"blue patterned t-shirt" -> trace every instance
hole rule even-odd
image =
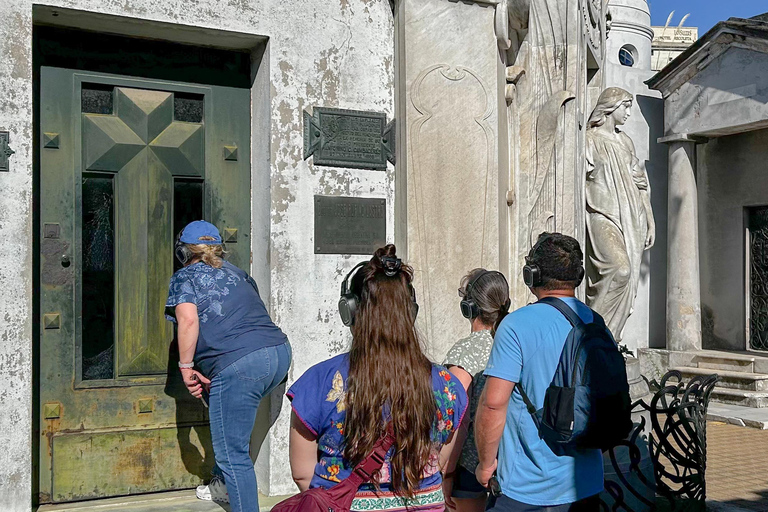
[[[346,412],[346,382],[349,370],[349,356],[345,353],[312,366],[289,388],[287,395],[292,403],[293,411],[309,430],[317,436],[319,457],[309,488],[329,488],[351,475],[351,463],[343,457],[344,427]],[[424,470],[416,497],[408,503],[393,495],[388,484],[390,480],[390,460],[394,447],[388,453],[379,478],[381,492],[376,492],[373,484],[364,484],[358,491],[352,510],[401,510],[401,506],[407,505],[410,511],[431,510],[443,501],[441,486],[442,480],[438,464],[439,449],[458,428],[467,409],[467,395],[460,381],[443,366],[432,365],[432,383],[436,414],[432,437],[434,445],[432,461]]]
[[[198,262],[177,271],[171,278],[166,306],[167,318],[175,323],[175,307],[183,302],[197,305],[199,321],[199,333],[194,360],[204,374],[210,379],[230,364],[251,352],[266,347],[281,345],[288,339],[272,321],[259,295],[255,282],[244,271],[225,261],[221,268],[217,269],[202,262]]]

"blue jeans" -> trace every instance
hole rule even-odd
[[[259,512],[258,492],[254,468],[250,455],[250,441],[258,408],[262,398],[280,384],[286,376],[291,362],[291,345],[287,342],[282,345],[263,348],[247,354],[219,372],[211,382],[209,402],[209,414],[211,434],[216,464],[224,477],[232,512]]]

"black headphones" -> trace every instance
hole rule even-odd
[[[193,258],[193,253],[185,243],[181,242],[183,230],[178,233],[175,241],[174,252],[175,256],[182,265],[184,265]]]
[[[464,317],[470,320],[474,319],[480,315],[480,307],[475,302],[472,293],[473,288],[480,279],[486,275],[496,273],[502,277],[506,284],[506,278],[500,271],[489,271],[484,269],[467,284],[463,298],[460,304],[461,313]],[[510,303],[509,298],[506,305],[508,309]]]
[[[549,234],[539,238],[537,242],[532,248],[526,258],[526,263],[523,268],[523,279],[526,286],[530,288],[534,288],[542,286],[544,283],[544,278],[539,265],[534,260],[535,253],[543,242],[551,238]],[[585,273],[583,265],[579,269],[579,274],[576,285],[578,287],[583,280]]]
[[[352,276],[362,267],[366,265],[370,261],[364,261],[359,263],[347,274],[342,282],[338,308],[341,319],[345,326],[350,327],[354,324],[355,317],[361,298],[350,289],[349,282]],[[384,257],[380,259],[385,270],[385,274],[389,277],[396,275],[400,270],[402,266],[402,261],[398,258]],[[418,314],[419,308],[413,286],[409,284],[413,309],[414,320]]]

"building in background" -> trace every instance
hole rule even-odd
[[[698,27],[683,27],[684,17],[679,26],[675,27],[666,26],[660,27],[652,27],[653,32],[652,49],[651,69],[654,71],[659,71],[681,54],[689,47],[698,40]],[[669,22],[671,20],[673,12],[670,16]]]

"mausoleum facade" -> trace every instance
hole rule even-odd
[[[170,1],[15,0],[0,4],[0,234],[7,245],[1,264],[0,376],[6,384],[0,396],[0,509],[15,512],[46,504],[192,488],[207,477],[213,460],[205,408],[186,393],[177,372],[172,329],[162,316],[176,234],[186,222],[201,217],[214,223],[223,235],[231,262],[252,274],[274,320],[291,339],[294,357],[288,385],[312,365],[348,349],[350,336],[337,314],[341,278],[378,245],[391,242],[414,268],[420,330],[429,357],[439,363],[450,346],[469,331],[455,295],[461,277],[476,266],[499,270],[509,277],[513,307],[524,307],[532,296],[519,277],[525,256],[542,230],[572,234],[588,247],[586,182],[597,169],[588,132],[600,97],[611,99],[600,107],[625,153],[615,171],[631,173],[645,224],[639,227],[644,242],[614,253],[632,253],[631,288],[617,338],[650,366],[678,364],[671,354],[695,354],[702,349],[763,350],[763,270],[759,256],[768,223],[768,196],[762,197],[761,147],[768,124],[764,21],[734,20],[720,24],[655,78],[650,70],[650,18],[645,0],[308,0]],[[252,441],[260,492],[279,496],[296,491],[288,467],[289,405],[280,390],[263,402]]]

